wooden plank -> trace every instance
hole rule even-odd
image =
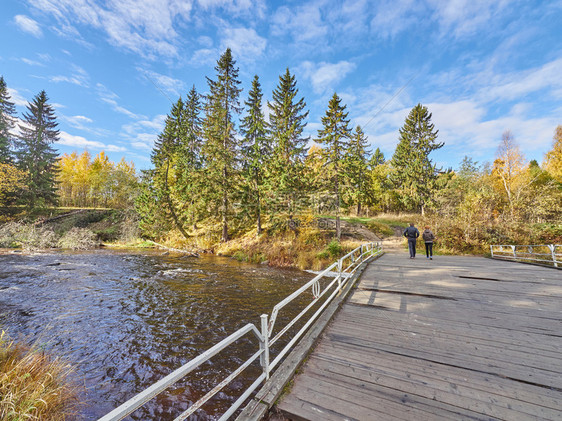
[[[391,343],[388,339],[395,339],[399,342],[406,341],[412,343],[416,346],[439,346],[443,349],[447,349],[462,354],[480,356],[494,360],[501,359],[516,360],[520,364],[532,367],[541,368],[551,371],[562,372],[562,360],[559,353],[553,352],[543,352],[538,355],[535,349],[529,349],[518,344],[514,346],[502,346],[502,354],[497,353],[497,343],[491,340],[485,341],[477,340],[458,334],[451,329],[447,331],[427,327],[412,326],[397,324],[391,325],[383,323],[379,324],[373,323],[366,328],[371,328],[377,335],[365,335],[366,327],[356,321],[339,319],[337,324],[330,332],[342,334],[352,334],[363,339]]]
[[[536,396],[519,394],[517,398],[513,397],[513,392],[509,389],[502,391],[497,390],[494,377],[489,376],[487,387],[474,387],[472,382],[462,381],[453,382],[447,381],[440,377],[429,376],[416,370],[417,366],[414,360],[407,371],[395,369],[392,365],[384,366],[384,370],[380,369],[381,365],[377,359],[377,368],[357,363],[351,364],[346,358],[336,359],[321,355],[314,355],[307,363],[307,369],[321,371],[338,376],[349,376],[361,382],[370,382],[406,393],[419,396],[475,411],[484,406],[489,409],[484,414],[505,419],[516,419],[518,412],[550,419],[554,419],[560,415],[559,402],[543,399],[549,406],[539,404],[533,400]],[[465,370],[464,374],[472,377],[469,372]],[[521,400],[522,395],[526,400]],[[512,387],[514,382],[510,382]]]
[[[397,355],[378,351],[372,355],[355,356],[345,352],[338,353],[336,349],[331,349],[329,353],[325,350],[319,349],[312,358],[325,360],[335,364],[347,365],[352,372],[357,368],[366,370],[373,375],[385,375],[407,379],[425,384],[429,381],[442,381],[454,387],[460,384],[484,392],[512,398],[535,405],[558,410],[560,409],[560,392],[553,389],[515,381],[501,376],[495,376],[491,374],[472,371],[461,367],[454,367],[439,363],[418,360],[410,357]]]

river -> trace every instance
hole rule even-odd
[[[259,314],[270,313],[273,306],[312,277],[309,273],[238,262],[230,258],[211,256],[196,258],[154,251],[122,250],[98,250],[87,252],[56,252],[29,254],[0,254],[0,326],[13,338],[24,338],[69,361],[75,368],[74,380],[79,384],[84,404],[77,419],[94,421],[249,322],[259,327]],[[137,420],[152,419],[171,420],[214,385],[214,381],[226,377],[225,373],[257,349],[257,341],[248,335],[231,354],[221,354],[130,417]],[[255,364],[243,377],[190,419],[197,420],[215,420],[259,371]],[[295,306],[280,314],[279,324],[298,313]]]

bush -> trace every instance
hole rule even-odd
[[[39,420],[52,421],[73,418],[78,405],[78,389],[70,383],[69,377],[72,372],[72,367],[57,358],[53,358],[34,347],[30,347],[15,343],[7,339],[4,330],[0,334],[0,421],[17,420]]]
[[[14,222],[4,224],[0,229],[0,247],[21,247],[26,250],[43,249],[51,248],[56,246],[57,238],[55,233],[48,228],[32,225],[26,225]]]
[[[77,250],[85,250],[95,248],[99,246],[99,243],[96,239],[96,234],[91,231],[92,230],[81,228],[76,228],[76,226],[62,236],[58,243],[59,247],[68,249]]]

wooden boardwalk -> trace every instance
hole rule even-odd
[[[414,261],[402,253],[386,255],[369,265],[349,299],[335,317],[315,349],[296,377],[290,391],[277,406],[284,416],[293,420],[549,420],[562,420],[562,271],[510,262],[495,261],[483,258],[438,256],[432,262],[419,255]]]

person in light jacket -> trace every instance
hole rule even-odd
[[[410,223],[410,226],[405,230],[403,235],[408,239],[408,244],[410,256],[410,259],[414,259],[416,254],[416,243],[418,236],[419,238],[419,233],[418,229],[414,226],[414,223]]]
[[[433,246],[433,244],[435,237],[431,230],[429,226],[425,226],[425,229],[422,235],[422,239],[424,240],[425,244],[426,254],[426,258],[432,260],[433,250],[432,252]]]

